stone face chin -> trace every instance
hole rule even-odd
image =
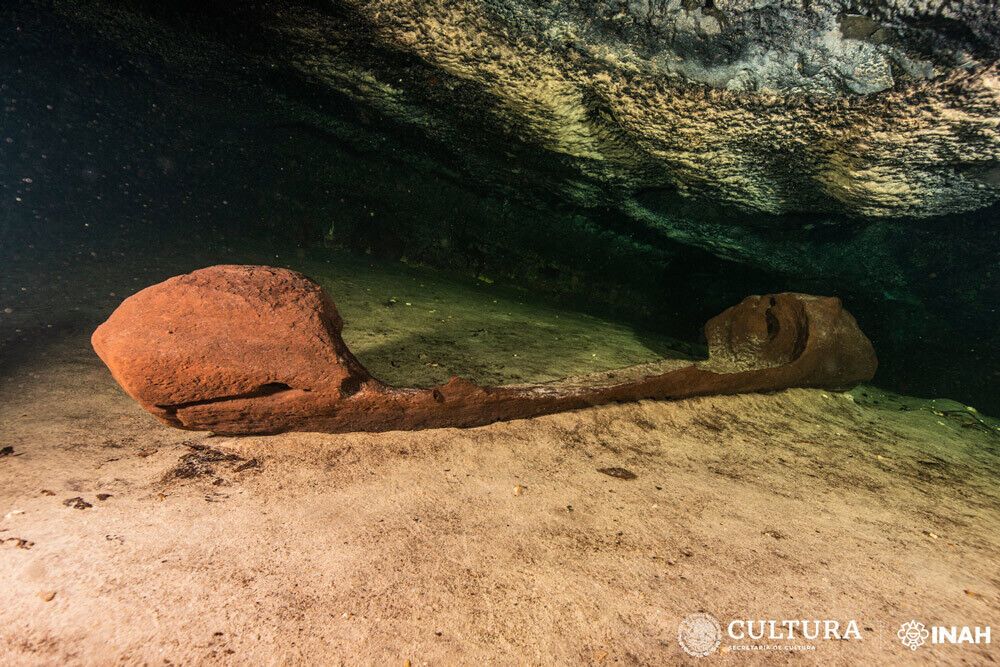
[[[297,272],[272,267],[223,265],[172,278],[130,296],[92,336],[93,347],[126,392],[164,423],[180,428],[238,434],[314,431],[337,432],[403,430],[442,427],[469,427],[619,401],[680,398],[704,394],[772,391],[796,386],[843,389],[871,378],[877,365],[872,346],[837,299],[790,293],[750,297],[711,320],[705,327],[711,355],[707,362],[680,367],[651,365],[541,385],[482,387],[457,377],[432,389],[394,388],[376,379],[350,353],[340,335],[342,322],[333,303],[317,284]]]

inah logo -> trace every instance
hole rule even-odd
[[[919,647],[924,644],[930,634],[923,624],[915,620],[910,621],[902,624],[897,634],[903,645],[914,651]]]
[[[897,635],[903,645],[915,651],[919,647],[927,643],[928,637],[932,645],[949,644],[973,644],[978,645],[991,643],[991,626],[951,626],[933,625],[928,629],[923,623],[913,620],[901,625]]]
[[[696,613],[686,617],[681,621],[678,631],[678,640],[682,649],[689,655],[696,657],[705,657],[715,652],[721,642],[722,632],[720,624],[713,616],[703,613]]]
[[[979,626],[931,626],[931,644],[991,644],[991,630],[990,626],[981,627]]]

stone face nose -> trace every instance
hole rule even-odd
[[[737,370],[751,370],[776,366],[792,362],[802,354],[808,334],[808,319],[806,314],[805,295],[781,294],[749,297],[708,322],[705,329],[711,357],[720,364],[729,363]]]
[[[776,390],[796,386],[842,389],[871,378],[877,366],[873,349],[838,299],[790,293],[749,297],[705,325],[711,354],[707,362],[666,369],[653,365],[534,386],[483,387],[458,378],[433,389],[392,388],[372,377],[350,352],[340,336],[342,322],[333,303],[317,283],[296,272],[273,267],[221,265],[172,278],[130,296],[92,336],[93,347],[125,391],[168,426],[230,434],[269,433],[298,430],[338,432],[413,429],[451,426],[466,427],[619,401],[677,398],[705,394]]]

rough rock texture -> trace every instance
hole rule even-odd
[[[163,422],[176,427],[228,434],[269,433],[298,430],[335,432],[405,430],[451,426],[468,427],[618,401],[673,398],[802,387],[844,389],[871,378],[876,368],[875,351],[837,299],[794,294],[749,297],[705,325],[711,357],[705,364],[664,363],[549,384],[485,388],[457,377],[432,389],[395,389],[376,379],[353,357],[340,336],[342,323],[334,305],[317,284],[297,272],[269,267],[225,265],[204,269],[154,285],[129,298],[93,333],[93,346],[124,390]]]
[[[303,393],[333,391],[339,395],[356,389],[367,374],[346,348],[340,337],[341,320],[334,306],[316,283],[293,271],[263,267],[220,266],[173,278],[125,300],[106,323],[95,332],[92,343],[117,380],[133,398],[168,424],[184,426],[177,413],[201,406],[246,401],[252,403],[278,394],[285,403],[290,397],[303,398]]]
[[[137,12],[110,8],[105,0],[65,3],[64,11],[124,40],[137,25],[164,38],[171,36],[149,18],[181,19],[194,29],[236,47],[249,62],[348,96],[452,144],[480,144],[483,140],[463,134],[471,126],[484,126],[546,152],[574,173],[547,173],[544,180],[571,201],[589,206],[613,200],[627,212],[637,192],[655,187],[764,213],[814,212],[923,217],[977,209],[1000,200],[998,40],[1000,13],[995,3],[897,2],[860,5],[842,0],[689,1],[667,0],[634,3],[600,0],[454,2],[446,0],[348,0],[319,4],[308,2],[207,3],[199,9],[167,10],[136,1]],[[196,67],[221,55],[189,34],[181,37],[195,49],[167,55]]]

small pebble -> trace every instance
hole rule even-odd
[[[628,469],[617,467],[610,467],[608,468],[600,468],[596,470],[603,474],[620,479],[627,480],[633,480],[637,478],[637,475]]]
[[[56,591],[42,591],[38,593],[38,594],[41,599],[46,602],[50,602],[54,599],[56,595]]]
[[[64,500],[63,503],[64,505],[71,508],[82,510],[93,507],[91,506],[93,505],[87,502],[81,497],[75,497]]]

